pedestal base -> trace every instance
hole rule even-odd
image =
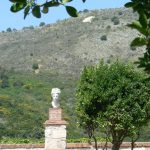
[[[66,146],[66,128],[67,122],[64,120],[60,120],[62,119],[61,115],[62,117],[62,110],[57,108],[58,109],[53,108],[55,109],[50,109],[49,112],[49,120],[48,120],[44,123],[45,127],[45,150],[65,150]]]

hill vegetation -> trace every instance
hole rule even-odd
[[[71,120],[70,126],[75,126],[75,121],[73,109],[74,109],[74,105],[71,105],[71,103],[74,103],[74,88],[77,80],[73,77],[60,74],[54,74],[50,72],[46,72],[42,74],[37,75],[33,73],[24,73],[9,71],[6,72],[8,80],[7,82],[7,86],[3,87],[1,81],[0,96],[0,103],[1,101],[0,110],[0,120],[1,118],[0,127],[0,136],[12,137],[35,138],[39,138],[44,137],[44,127],[43,123],[48,119],[48,110],[51,106],[51,98],[50,93],[51,88],[56,87],[60,87],[62,91],[61,100],[61,105],[64,111],[63,117],[67,120]],[[70,136],[73,133],[70,129]],[[2,67],[1,70],[2,72]]]
[[[8,32],[0,33],[0,64],[4,67],[11,69],[12,68],[16,70],[27,71],[32,71],[32,65],[37,62],[40,66],[41,70],[56,70],[63,73],[67,72],[80,75],[79,74],[84,65],[92,63],[98,63],[100,58],[104,58],[106,62],[113,58],[119,58],[125,61],[131,60],[135,60],[142,52],[142,50],[138,48],[135,50],[129,46],[130,43],[137,34],[137,32],[131,29],[126,26],[130,21],[137,17],[132,11],[128,9],[123,8],[121,9],[113,9],[89,11],[85,13],[80,11],[80,17],[60,21],[56,24],[51,24],[40,27],[34,28],[26,28],[22,30],[13,32]],[[95,17],[89,22],[83,22],[84,19],[91,16]],[[104,36],[107,40],[103,40]],[[115,23],[118,22],[118,24]]]
[[[61,21],[59,21],[55,24],[43,25],[39,27],[25,28],[19,31],[13,30],[9,30],[0,33],[0,62],[1,66],[0,71],[0,138],[5,137],[40,138],[44,136],[44,128],[43,123],[48,117],[48,108],[51,107],[51,98],[50,94],[51,88],[56,87],[60,88],[62,90],[61,99],[61,106],[64,111],[64,118],[69,121],[68,132],[68,138],[76,138],[81,137],[85,134],[81,130],[76,128],[76,119],[74,110],[76,85],[81,71],[85,65],[92,64],[97,64],[102,57],[106,63],[110,63],[114,59],[119,58],[126,62],[131,61],[135,61],[143,53],[143,49],[139,48],[129,47],[130,43],[138,33],[125,26],[131,20],[137,17],[130,9],[121,8],[119,9],[111,9],[90,11],[86,10],[80,12],[80,17],[68,19]],[[144,128],[142,140],[148,141],[150,133],[149,128]],[[83,20],[93,15],[91,22],[83,22]]]

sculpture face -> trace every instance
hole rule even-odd
[[[59,100],[59,96],[61,92],[60,89],[56,88],[53,88],[51,92],[52,100],[52,104],[53,108],[59,108],[60,107]]]
[[[53,101],[58,101],[59,99],[59,93],[53,93],[52,95]]]

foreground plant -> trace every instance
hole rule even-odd
[[[8,0],[13,3],[10,9],[14,13],[19,11],[24,10],[24,19],[26,18],[28,14],[32,13],[33,16],[37,18],[41,18],[41,13],[46,14],[48,13],[50,8],[53,7],[64,6],[68,14],[73,17],[77,17],[78,15],[77,11],[74,7],[66,5],[68,3],[74,0],[43,0],[43,3],[41,4],[37,3],[37,1],[35,0]],[[85,0],[81,0],[84,2],[85,2]]]
[[[149,121],[150,117],[150,82],[145,81],[144,75],[140,72],[135,70],[132,65],[126,65],[117,61],[110,65],[106,64],[102,61],[99,65],[93,66],[85,67],[82,73],[77,89],[77,102],[76,107],[78,118],[79,126],[83,128],[86,131],[90,138],[95,138],[95,134],[97,134],[97,129],[99,129],[103,132],[108,134],[106,135],[110,138],[113,145],[112,150],[119,150],[120,146],[125,138],[128,137],[132,138],[136,136],[143,125],[144,125]]]
[[[127,3],[126,2],[125,7],[130,8],[132,8],[134,12],[137,12],[139,16],[138,20],[135,21],[128,25],[130,27],[133,29],[137,30],[139,32],[139,36],[134,39],[131,44],[132,47],[136,47],[145,46],[146,48],[144,54],[144,56],[139,58],[139,59],[138,63],[137,61],[138,67],[142,67],[146,71],[150,79],[150,1],[148,0],[130,0],[132,1]]]

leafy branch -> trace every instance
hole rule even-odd
[[[131,42],[131,46],[138,47],[142,46],[146,46],[146,51],[144,53],[143,57],[140,57],[136,64],[138,64],[138,67],[143,68],[150,76],[150,1],[148,0],[130,0],[132,1],[127,3],[126,2],[125,7],[130,8],[132,8],[134,12],[137,12],[139,16],[138,20],[135,21],[130,24],[128,24],[129,27],[136,30],[141,34]]]
[[[64,6],[68,14],[73,17],[77,17],[78,16],[78,12],[77,12],[76,8],[75,8],[71,6],[65,5],[68,3],[74,1],[72,0],[49,0],[51,1],[46,0],[43,4],[39,4],[35,1],[37,0],[9,0],[12,4],[12,5],[10,9],[11,11],[15,13],[20,11],[23,10],[24,10],[24,20],[31,12],[33,16],[37,18],[41,18],[41,14],[44,13],[42,14],[46,14],[48,13],[50,8],[53,7]],[[81,0],[84,2],[87,0]]]

